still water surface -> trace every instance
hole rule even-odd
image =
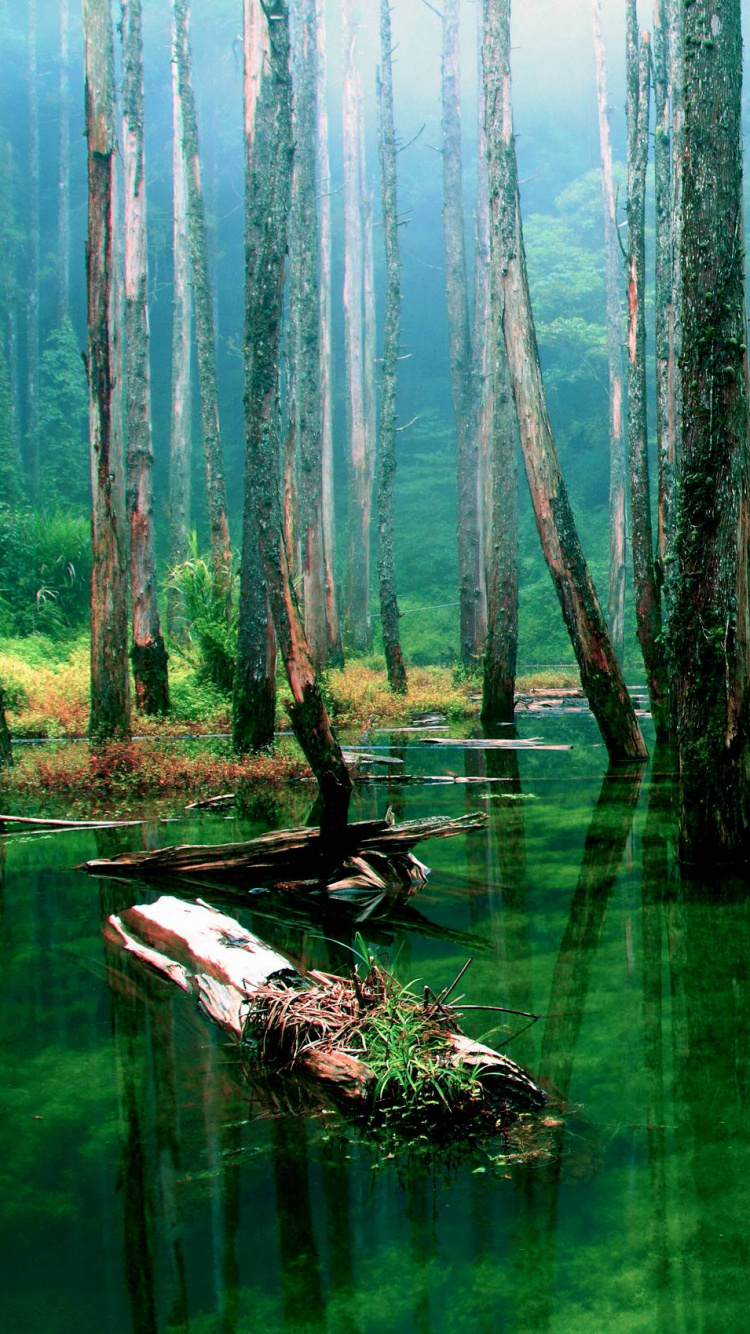
[[[296,788],[265,819],[212,816],[137,830],[0,839],[0,1324],[14,1334],[140,1334],[189,1330],[196,1334],[452,1334],[461,1330],[492,1334],[745,1334],[750,1324],[750,913],[745,880],[716,877],[710,884],[682,879],[675,862],[669,759],[657,757],[645,774],[607,773],[590,718],[544,720],[544,739],[574,741],[572,752],[485,754],[412,746],[399,752],[412,770],[503,776],[504,784],[393,789],[399,817],[482,809],[491,817],[486,833],[422,846],[433,875],[412,906],[419,915],[393,929],[367,924],[371,945],[388,953],[400,976],[440,987],[473,955],[464,983],[467,1002],[512,1006],[548,1016],[508,1048],[570,1108],[550,1161],[492,1167],[475,1156],[450,1171],[388,1162],[375,1170],[372,1152],[332,1131],[327,1118],[269,1114],[271,1102],[244,1087],[235,1057],[184,996],[105,950],[100,926],[107,913],[151,894],[133,883],[91,880],[72,868],[86,858],[169,841],[221,841],[304,820],[309,793]],[[307,965],[340,968],[347,960],[345,923],[280,916],[266,895],[235,914],[270,943]],[[357,818],[383,813],[387,790],[379,784],[358,797]],[[470,1032],[481,1036],[498,1017],[474,1013]],[[521,735],[539,735],[540,723],[526,722]]]

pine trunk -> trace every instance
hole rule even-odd
[[[498,147],[497,200],[490,206],[497,209],[498,226],[492,238],[503,274],[503,325],[527,477],[541,543],[581,672],[582,685],[598,723],[611,760],[621,762],[644,759],[647,753],[633,707],[623,680],[582,550],[560,468],[548,416],[530,300],[524,252],[510,96],[510,0],[488,0],[485,29],[485,61],[491,77],[486,90],[488,122],[502,126]]]
[[[172,60],[173,128],[173,290],[172,369],[169,470],[169,559],[171,568],[187,560],[190,540],[192,438],[192,377],[191,373],[192,311],[188,230],[187,180],[183,146],[182,118],[178,84],[177,61]],[[175,635],[176,593],[169,590],[167,610],[170,635]]]
[[[675,588],[671,633],[680,766],[680,830],[683,857],[711,865],[747,855],[750,814],[750,586],[748,545],[750,538],[750,460],[748,456],[747,334],[744,279],[741,130],[742,54],[740,0],[727,0],[717,15],[715,3],[699,0],[684,10],[684,144],[681,241],[682,345],[679,364],[683,413]]]
[[[132,610],[132,659],[138,710],[148,715],[162,715],[169,710],[168,659],[161,630],[157,598],[157,581],[154,548],[153,505],[153,448],[152,444],[145,161],[142,32],[142,0],[123,0],[120,29],[122,40],[123,159],[125,178],[125,318],[127,405],[126,506],[130,537],[130,567]]]
[[[346,823],[352,783],[328,718],[307,645],[291,578],[282,533],[279,466],[280,440],[279,382],[279,347],[293,154],[288,14],[284,0],[277,0],[268,25],[269,52],[257,103],[253,148],[247,163],[245,368],[246,500],[243,539],[243,577],[247,563],[255,561],[259,532],[262,563],[276,630],[293,698],[288,707],[295,734],[319,783],[325,806],[322,826],[330,833]],[[241,623],[245,610],[241,601]]]
[[[264,474],[256,469],[248,453],[246,459],[237,664],[233,697],[232,741],[236,752],[256,751],[272,745],[274,737],[276,702],[276,643],[260,546],[260,526],[262,518],[259,490],[263,485]],[[259,103],[263,82],[264,61],[268,58],[268,25],[259,0],[244,0],[244,109],[247,247],[257,244],[257,220],[253,212],[257,204],[251,193],[262,167],[256,160]],[[246,398],[245,409],[245,439],[249,438],[250,423]],[[266,484],[278,487],[278,459],[277,476],[265,474]],[[269,145],[261,129],[261,151],[269,150]],[[247,367],[250,355],[249,342],[245,354]],[[248,310],[252,295],[247,285]],[[248,336],[252,337],[252,326],[247,322]]]
[[[666,674],[662,640],[661,603],[654,558],[648,448],[645,294],[645,203],[648,144],[650,82],[650,45],[648,34],[644,33],[639,46],[635,0],[628,0],[627,69],[628,99],[628,260],[628,444],[631,502],[632,541],[637,632],[646,671],[652,715],[657,737],[665,740],[669,730]]]
[[[327,642],[327,657],[330,666],[343,667],[343,657],[336,576],[336,561],[333,455],[332,352],[331,312],[332,296],[331,257],[331,180],[328,139],[325,8],[324,0],[316,0],[317,90],[317,158],[319,253],[320,339],[321,429],[323,479],[322,492]]]
[[[368,652],[371,646],[369,603],[370,518],[371,510],[371,465],[368,449],[364,374],[364,249],[360,130],[362,97],[355,55],[356,28],[352,0],[343,0],[344,77],[343,82],[343,143],[345,242],[344,280],[344,328],[347,374],[349,459],[346,637],[349,647],[356,653]]]
[[[400,644],[394,549],[394,486],[396,466],[396,419],[397,373],[400,338],[401,280],[398,241],[397,179],[392,69],[392,42],[389,0],[380,0],[380,49],[381,61],[377,83],[378,103],[378,141],[386,270],[386,288],[378,460],[377,465],[378,547],[378,569],[382,631],[389,685],[395,693],[405,693],[407,686],[406,670]]]
[[[623,422],[623,397],[622,310],[620,292],[620,256],[617,230],[609,106],[607,88],[605,53],[601,30],[601,0],[591,0],[595,60],[600,147],[607,303],[607,333],[610,415],[609,550],[609,584],[608,617],[612,644],[619,662],[623,660],[626,574],[626,461]]]
[[[0,684],[0,770],[6,767],[12,767],[13,761],[11,738],[6,718],[4,692]]]
[[[59,152],[58,175],[58,243],[57,266],[57,313],[58,325],[62,325],[69,315],[70,263],[70,64],[69,57],[70,35],[70,0],[60,0],[59,96]]]
[[[443,202],[446,297],[449,327],[452,392],[457,432],[457,487],[458,565],[460,617],[460,659],[466,665],[476,663],[484,648],[480,632],[482,599],[478,493],[478,434],[476,428],[476,397],[472,361],[466,261],[462,177],[460,94],[459,0],[446,0],[443,12],[442,84]]]
[[[88,230],[87,251],[89,412],[92,490],[91,663],[91,708],[89,730],[93,742],[130,734],[130,706],[128,664],[127,540],[122,487],[121,429],[117,420],[115,310],[118,278],[113,253],[116,218],[116,159],[114,61],[112,26],[108,0],[84,0],[86,107],[86,129],[88,144]]]
[[[193,87],[189,35],[189,0],[172,0],[174,29],[174,56],[177,67],[187,182],[188,212],[188,228],[205,462],[211,553],[217,584],[225,593],[228,607],[230,594],[231,550],[228,524],[219,411],[214,312],[209,274],[206,221],[200,162],[197,120]]]
[[[40,360],[39,339],[40,224],[40,170],[37,43],[38,39],[37,12],[37,0],[28,0],[28,99],[29,121],[28,176],[29,191],[27,292],[26,297],[26,456],[32,496],[38,497],[40,481],[39,389]]]

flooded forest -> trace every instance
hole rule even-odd
[[[745,1334],[750,1203],[750,448],[743,36],[750,22],[749,0],[0,0],[0,1323],[26,1334]]]

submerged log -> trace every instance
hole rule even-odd
[[[119,915],[110,915],[104,931],[107,938],[196,997],[201,1010],[233,1039],[253,1048],[255,1060],[322,1081],[341,1102],[364,1111],[392,1103],[390,1080],[377,1079],[366,1038],[369,1015],[382,1013],[398,984],[370,959],[370,972],[363,978],[346,979],[314,971],[305,975],[233,919],[204,903],[190,904],[165,895],[154,904],[136,906]],[[463,1035],[454,1024],[459,1011],[447,1002],[448,991],[418,1007],[410,993],[403,993],[419,1039],[424,1042],[423,1057],[432,1061],[431,1080],[461,1068],[475,1075],[469,1098],[478,1113],[487,1091],[497,1100],[525,1107],[542,1106],[546,1097],[520,1066],[494,1050]]]

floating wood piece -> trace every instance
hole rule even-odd
[[[140,826],[146,822],[142,820],[103,820],[99,821],[59,819],[36,817],[26,817],[7,815],[2,814],[0,818],[0,825],[7,825],[33,827],[52,830],[75,829],[98,829]]]
[[[236,803],[236,793],[225,793],[191,802],[184,807],[185,811],[199,810],[204,809],[222,809],[230,807]]]
[[[421,733],[425,731],[445,731],[449,730],[448,725],[442,725],[420,724],[411,726],[393,727],[374,729],[374,735],[392,735]]]
[[[137,906],[109,918],[104,931],[108,939],[197,998],[201,1011],[238,1042],[247,1036],[247,1020],[263,1014],[264,1030],[256,1052],[258,1061],[274,1058],[278,1067],[319,1080],[339,1100],[352,1107],[370,1108],[383,1092],[367,1062],[361,1031],[367,1019],[367,979],[356,982],[315,971],[305,977],[287,960],[231,918],[204,903],[191,904],[164,895],[154,904]],[[433,1044],[437,1032],[444,1043],[446,1066],[474,1068],[479,1083],[517,1106],[542,1106],[545,1096],[523,1069],[503,1055],[449,1027],[455,1012],[448,1004],[424,1009],[425,1038]],[[392,981],[382,969],[374,973],[377,983]]]
[[[359,748],[342,748],[342,753],[347,765],[379,765],[389,767],[393,766],[397,767],[403,765],[403,760],[392,756],[377,755]]]
[[[518,751],[524,750],[545,751],[569,751],[573,748],[571,744],[556,744],[544,743],[540,738],[507,740],[503,739],[470,739],[448,738],[430,738],[424,737],[422,745],[449,746],[461,749]]]

